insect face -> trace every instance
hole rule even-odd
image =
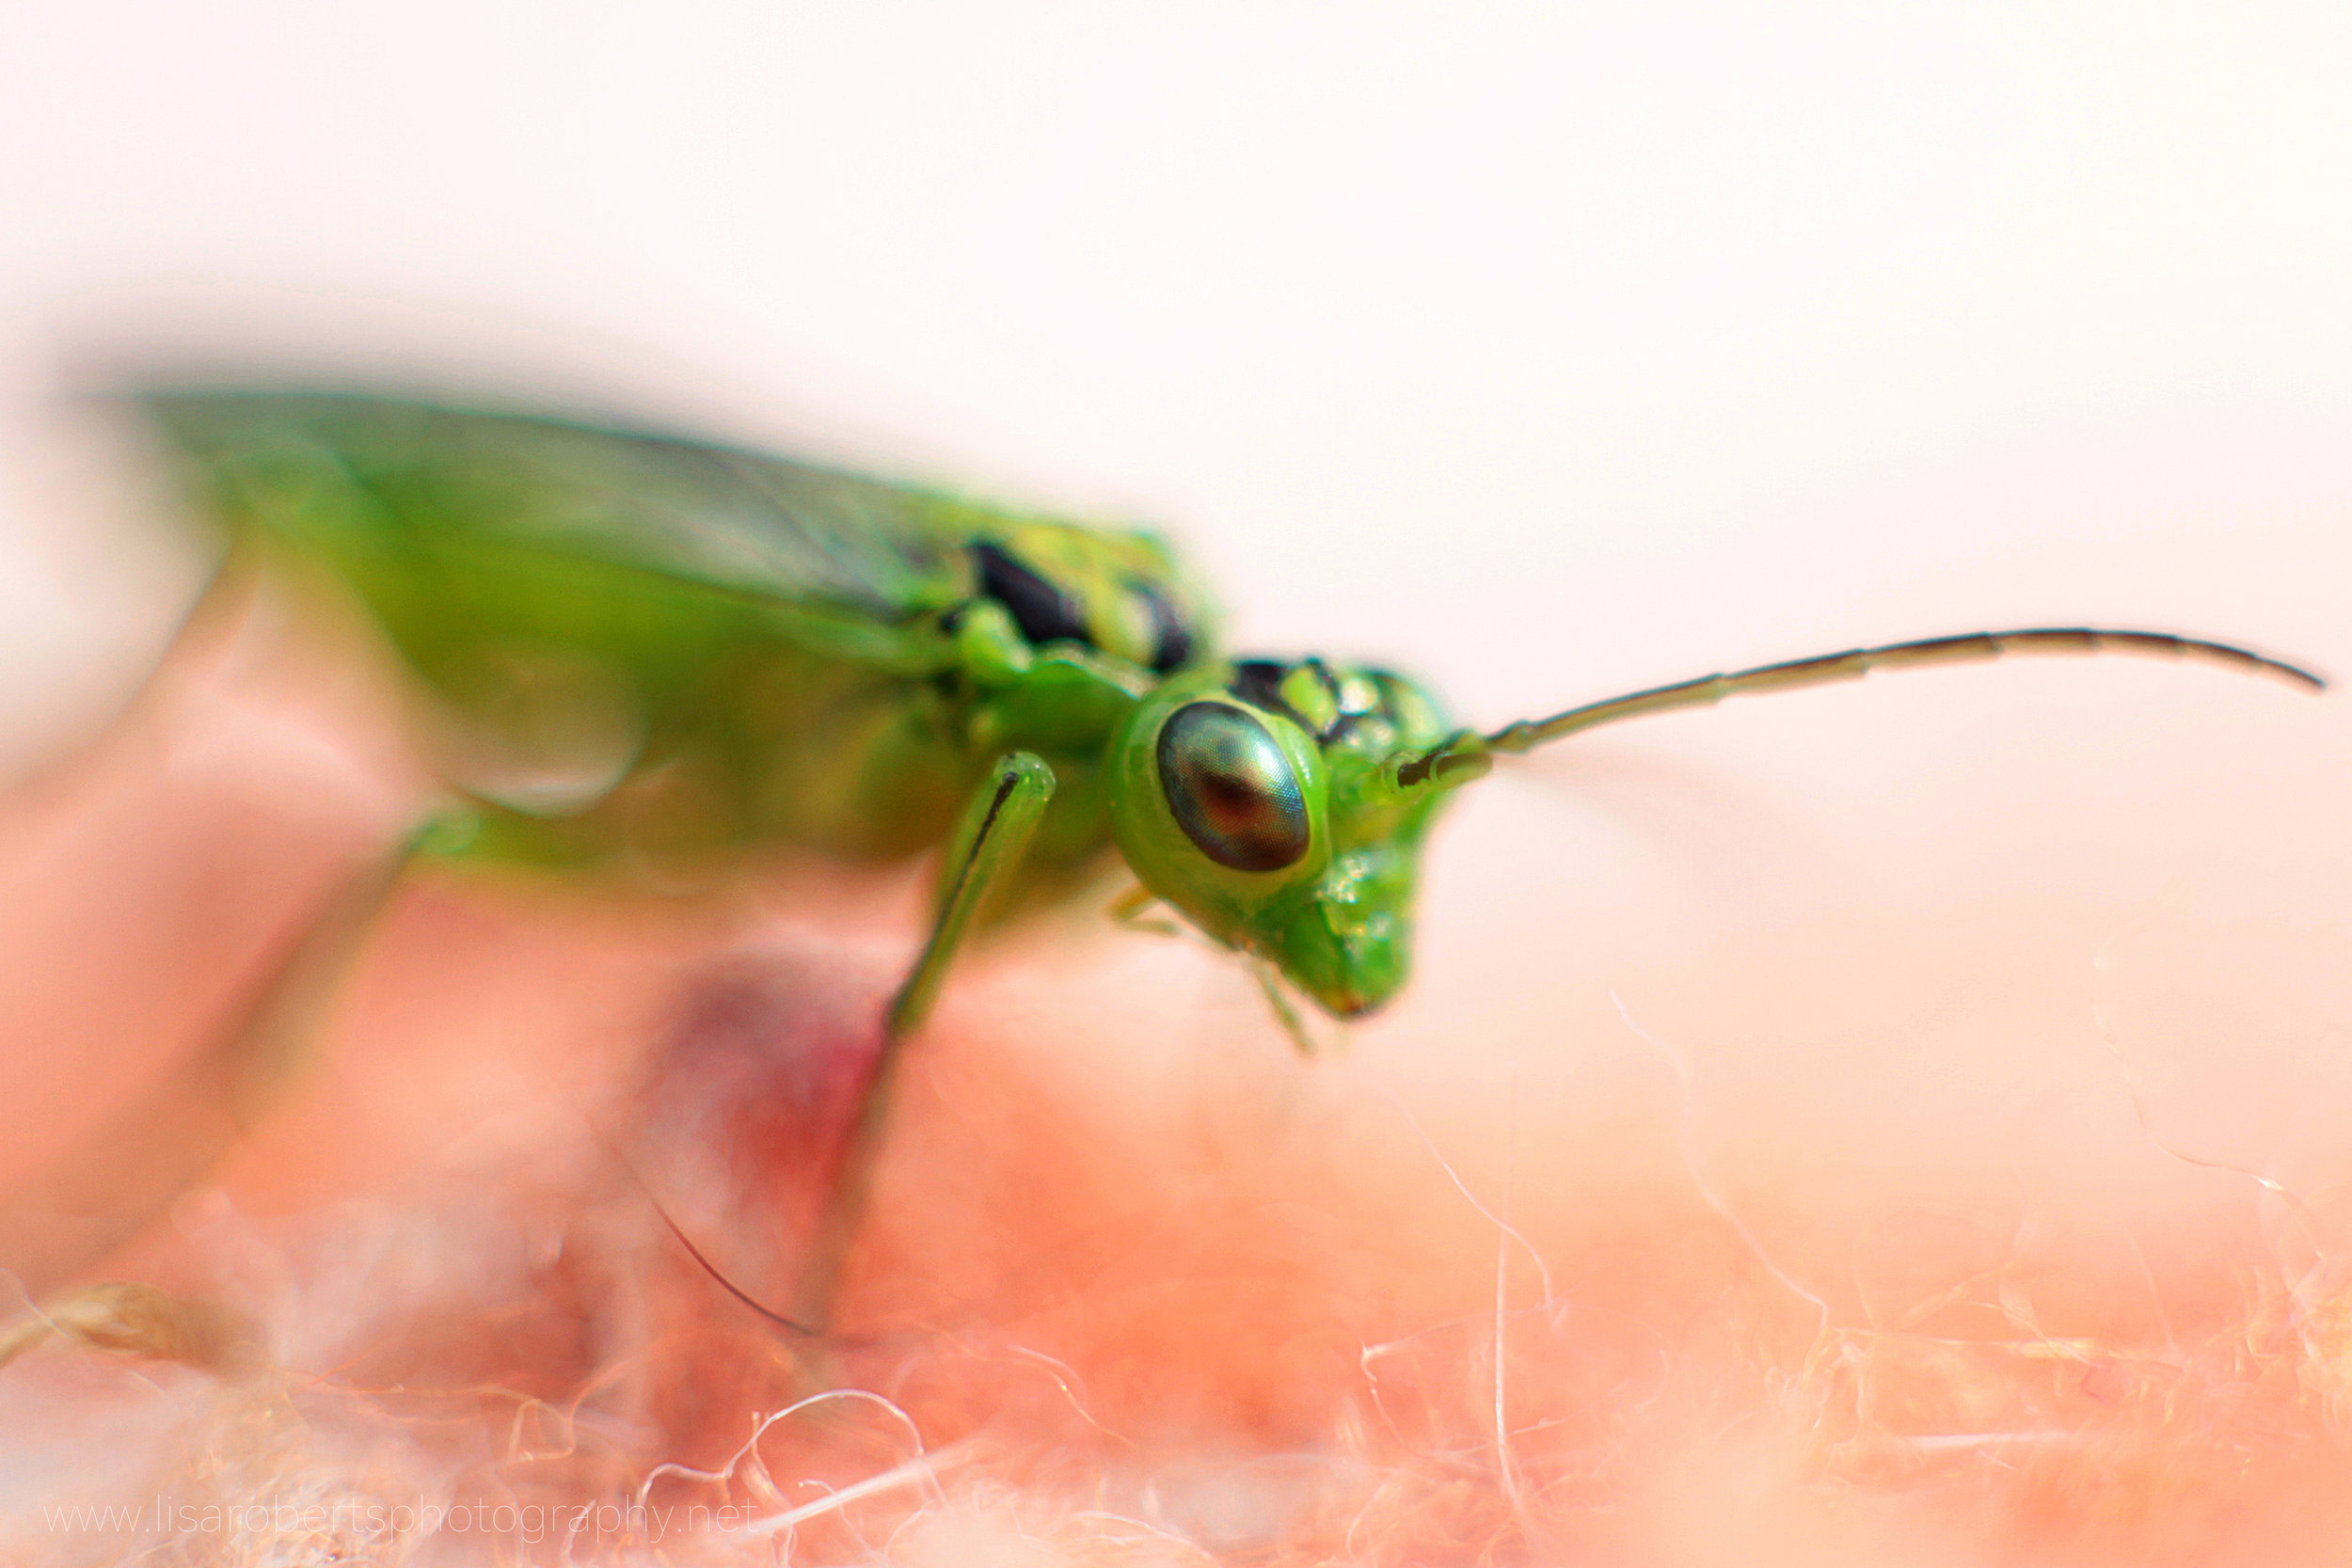
[[[1331,1014],[1353,1018],[1376,1008],[1404,984],[1409,965],[1411,910],[1421,841],[1446,787],[1398,784],[1398,763],[1439,742],[1446,733],[1434,705],[1411,683],[1381,672],[1338,669],[1312,659],[1295,664],[1256,661],[1204,667],[1164,683],[1135,711],[1113,751],[1111,799],[1114,828],[1122,852],[1146,887],[1220,942],[1266,959]]]

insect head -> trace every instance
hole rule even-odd
[[[1197,668],[1165,680],[1136,706],[1115,744],[1108,790],[1115,839],[1142,883],[1215,940],[1267,960],[1335,1017],[1359,1017],[1389,1000],[1407,977],[1418,855],[1423,836],[1444,795],[1477,768],[1406,784],[1399,765],[1444,742],[1449,733],[1433,701],[1413,682],[1385,671],[1335,667],[1312,658],[1294,664],[1250,661]]]

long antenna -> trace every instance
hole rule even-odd
[[[2087,655],[2116,652],[2213,662],[2248,673],[2276,676],[2316,691],[2326,689],[2325,679],[2309,670],[2232,644],[2144,630],[2042,627],[1942,637],[1851,650],[1704,676],[1575,707],[1541,720],[1516,721],[1482,736],[1467,730],[1399,768],[1398,783],[1407,786],[1434,780],[1443,783],[1478,768],[1471,758],[1486,753],[1518,754],[1569,735],[1610,722],[1686,707],[1711,705],[1730,696],[1806,687],[1859,678],[1874,670],[1991,660],[2007,655]]]

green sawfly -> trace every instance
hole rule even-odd
[[[2137,653],[2197,660],[2319,689],[2312,673],[2239,646],[2151,630],[2046,626],[1928,638],[1703,676],[1486,730],[1463,727],[1409,674],[1319,657],[1240,657],[1223,647],[1206,596],[1162,539],[694,439],[362,393],[197,388],[138,393],[238,562],[289,558],[346,586],[469,748],[443,773],[448,807],[411,839],[415,853],[567,871],[786,843],[867,863],[940,853],[929,931],[889,1004],[857,1146],[870,1157],[898,1050],[921,1027],[959,951],[1008,894],[1049,896],[1115,852],[1137,884],[1116,911],[1131,921],[1157,904],[1254,966],[1295,1040],[1308,1039],[1293,997],[1343,1020],[1374,1012],[1406,983],[1419,856],[1445,804],[1503,759],[1620,720],[1898,669],[2035,654]],[[852,1159],[834,1204],[837,1240],[856,1214],[866,1160]]]

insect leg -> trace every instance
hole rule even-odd
[[[1056,777],[1048,764],[1030,752],[1011,752],[1000,760],[969,803],[948,845],[935,903],[933,929],[916,964],[890,1004],[885,1031],[894,1044],[914,1034],[929,1014],[948,966],[977,916],[1017,867],[1055,787]]]
[[[1240,958],[1261,990],[1279,1027],[1303,1056],[1313,1058],[1327,1053],[1327,1045],[1314,1037],[1300,1008],[1296,1006],[1278,966],[1263,958],[1244,953]],[[1185,936],[1185,928],[1173,921],[1147,914],[1158,898],[1146,887],[1138,883],[1113,902],[1107,912],[1121,929],[1168,937]],[[1205,944],[1224,953],[1224,944],[1203,939]],[[1332,1048],[1344,1043],[1344,1034],[1335,1035]]]
[[[826,1326],[841,1268],[862,1217],[880,1153],[891,1094],[904,1045],[925,1022],[951,962],[974,923],[1011,878],[1055,789],[1056,777],[1050,766],[1033,753],[1014,752],[1001,758],[977,789],[948,843],[936,897],[932,930],[917,960],[884,1012],[882,1041],[856,1119],[841,1156],[803,1279],[795,1323]]]
[[[1158,900],[1150,889],[1138,883],[1115,899],[1107,911],[1112,921],[1123,930],[1170,937],[1183,935],[1182,928],[1173,922],[1147,913]]]
[[[28,759],[22,771],[7,782],[10,798],[30,800],[72,791],[73,779],[134,723],[136,716],[156,704],[188,667],[216,660],[248,614],[259,585],[258,563],[248,547],[234,543],[174,628],[139,686],[107,712],[92,716],[84,728],[55,752]]]
[[[0,1212],[1,1259],[36,1300],[128,1242],[205,1175],[265,1116],[310,1058],[326,1014],[414,860],[441,828],[438,819],[339,886],[257,979],[211,1041],[20,1186]]]
[[[1270,962],[1252,957],[1245,960],[1281,1029],[1301,1055],[1311,1059],[1335,1053],[1344,1042],[1344,1033],[1338,1033],[1329,1046],[1316,1039],[1310,1031],[1304,1017],[1290,996],[1279,968]]]

